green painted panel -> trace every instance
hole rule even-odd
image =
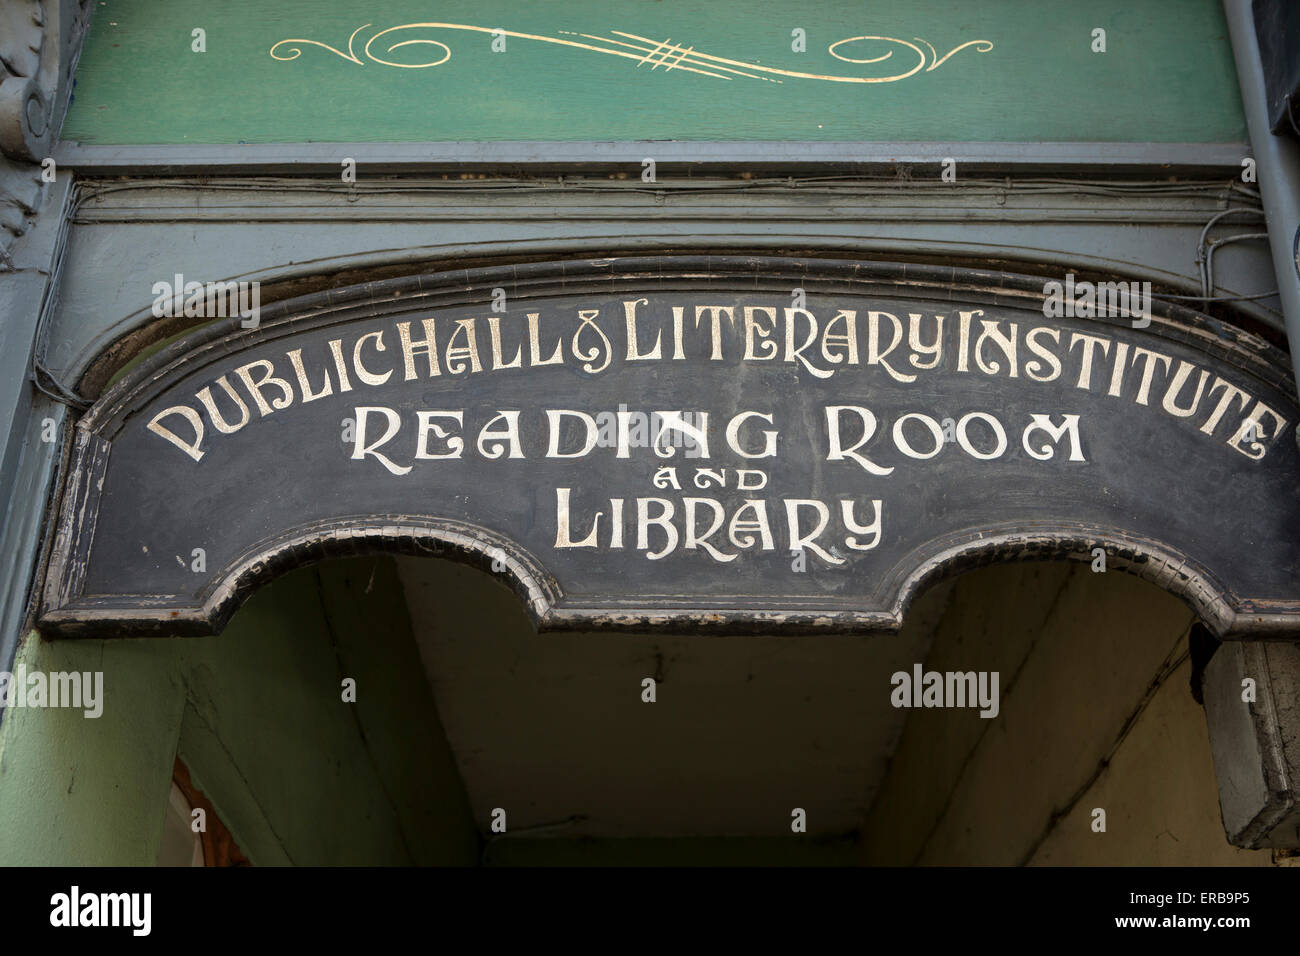
[[[46,642],[31,634],[19,648],[13,673],[103,672],[98,696],[102,712],[98,718],[86,718],[84,708],[9,707],[0,726],[0,866],[92,866],[153,865],[158,856],[186,690],[174,666],[175,642],[123,640],[119,649],[102,642]]]
[[[476,864],[480,856],[479,836],[412,637],[400,585],[392,559],[354,558],[297,570],[255,593],[219,637],[50,642],[31,635],[20,648],[14,672],[102,672],[101,714],[89,719],[81,709],[11,706],[0,723],[0,865],[152,865],[158,856],[175,756],[180,756],[247,856],[257,865]],[[342,676],[357,680],[357,702],[343,703],[340,689]]]
[[[810,6],[783,0],[545,0],[527,4],[488,0],[391,0],[382,4],[313,0],[100,0],[82,56],[64,138],[90,144],[638,140],[1239,142],[1245,137],[1232,57],[1219,0],[894,0],[830,0]],[[205,52],[192,51],[194,29],[204,29]],[[1093,52],[1095,29],[1105,30],[1105,52]],[[797,30],[805,31],[807,51],[795,52]]]
[[[251,859],[257,864],[346,865],[473,864],[478,860],[478,835],[410,630],[406,607],[391,558],[354,558],[297,570],[257,592],[218,638],[178,642],[187,653],[187,703],[177,751]],[[343,677],[356,680],[357,702],[344,703],[340,690]]]

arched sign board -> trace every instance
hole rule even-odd
[[[667,256],[517,265],[382,282],[276,304],[248,331],[235,318],[203,328],[117,383],[80,421],[44,594],[42,627],[55,634],[216,633],[251,590],[287,567],[324,557],[379,550],[460,557],[501,575],[521,594],[540,629],[670,627],[737,631],[896,630],[912,596],[933,575],[997,560],[1071,556],[1134,572],[1182,596],[1221,638],[1300,634],[1300,464],[1294,433],[1300,412],[1285,359],[1262,341],[1182,309],[1132,303],[1117,317],[1113,290],[1046,288],[1042,279],[933,266],[763,258]]]

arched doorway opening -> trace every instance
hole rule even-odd
[[[1030,562],[981,568],[942,581],[919,595],[898,635],[703,635],[561,631],[539,635],[501,575],[444,560],[371,554],[292,569],[254,593],[218,636],[173,640],[115,638],[38,644],[31,666],[100,667],[116,697],[135,683],[142,693],[119,698],[62,757],[84,768],[92,751],[106,779],[52,780],[33,798],[63,809],[70,857],[92,833],[112,833],[104,857],[149,862],[161,847],[173,756],[182,761],[242,853],[256,865],[451,865],[1268,864],[1271,851],[1234,849],[1223,837],[1205,719],[1192,691],[1194,616],[1182,602],[1130,574],[1096,571],[1082,562]],[[898,675],[974,672],[972,700],[900,701]],[[59,728],[50,723],[22,736],[30,748],[57,746]],[[79,794],[110,780],[115,794],[90,813]]]

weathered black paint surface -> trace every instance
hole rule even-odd
[[[1300,630],[1300,459],[1292,433],[1300,414],[1285,364],[1269,346],[1183,310],[1155,307],[1149,328],[1134,328],[1130,318],[1044,318],[1042,280],[929,266],[714,257],[656,258],[527,265],[377,283],[276,305],[248,332],[233,319],[174,346],[107,393],[81,423],[47,582],[42,627],[57,634],[206,633],[219,629],[248,591],[288,566],[334,554],[380,549],[461,557],[508,577],[542,627],[707,626],[719,630],[894,629],[916,588],[931,576],[985,561],[1108,553],[1109,568],[1134,571],[1184,597],[1219,636],[1291,636]],[[618,412],[708,411],[709,458],[657,457],[649,447],[632,447],[626,460],[600,445],[581,459],[547,458],[547,409]],[[1006,428],[1007,450],[994,460],[980,460],[949,441],[928,461],[906,457],[892,440],[893,424],[906,412],[959,421],[970,412],[988,413]],[[164,409],[183,404],[203,411],[195,395],[224,375],[249,408],[250,422],[231,434],[217,434],[208,420],[199,461],[145,427]],[[798,288],[821,327],[842,310],[857,315],[859,362],[832,364],[816,341],[791,362],[808,326],[788,346],[780,317]],[[876,433],[858,452],[892,473],[873,475],[851,460],[828,460],[827,406],[863,406],[877,415]],[[406,474],[394,475],[371,455],[357,461],[341,432],[359,406],[387,406],[400,416],[400,432],[381,449]],[[1064,345],[1077,333],[1157,354],[1145,402],[1140,401],[1143,366],[1131,366],[1114,384],[1111,363],[1098,360],[1090,388],[1078,387],[1083,344]],[[463,459],[415,461],[418,410],[463,410]],[[637,546],[637,498],[672,500],[679,546],[655,561]],[[1021,436],[1034,415],[1077,415],[1081,460],[1070,461],[1068,436],[1042,461],[1029,456]],[[783,499],[822,499],[832,520],[801,560],[790,553]],[[234,370],[263,358],[293,386],[291,403],[261,416]],[[727,540],[727,522],[746,498],[767,498],[774,548],[740,550]],[[684,546],[684,498],[716,498],[727,520],[710,540],[730,562]],[[956,328],[966,311],[973,345],[985,319],[1017,335],[1016,378],[994,342],[959,370]],[[478,451],[479,430],[501,410],[519,411],[522,458],[488,460]],[[1192,366],[1180,404],[1188,406],[1201,372],[1226,384],[1183,419],[1160,408],[1170,377],[1183,361]],[[437,323],[440,375],[415,354],[416,376],[407,382],[396,324],[405,321],[416,339],[428,317]],[[916,312],[928,345],[943,314],[947,344],[934,370],[906,366],[907,317]],[[775,309],[775,360],[746,360],[745,306]],[[772,415],[773,422],[751,419],[741,432],[746,448],[759,449],[764,428],[777,431],[777,457],[745,461],[723,437],[728,421],[743,410]],[[453,374],[445,353],[458,320],[474,318],[481,370]],[[904,349],[870,362],[867,315],[874,310],[900,318]],[[582,540],[601,511],[599,547],[557,548],[557,488],[571,488],[573,540]],[[879,544],[855,551],[838,518],[843,499],[865,525],[881,501]],[[1285,421],[1262,418],[1254,460],[1230,442],[1257,401]],[[626,302],[638,299],[638,350],[648,353],[660,332],[660,360],[627,361]],[[313,390],[330,375],[334,394],[305,402],[286,354],[299,349]],[[362,384],[351,363],[355,342],[378,332],[386,350],[362,344],[363,368],[393,374],[381,385]],[[522,367],[492,370],[487,318],[498,317],[503,363],[520,350]],[[1063,371],[1052,381],[1033,380],[1051,371],[1024,338],[1043,327],[1036,342],[1054,347]],[[540,359],[562,348],[560,364],[529,367],[529,313],[538,315]],[[1245,392],[1208,433],[1201,429],[1228,385]],[[757,492],[734,488],[735,468],[762,469],[769,483]],[[734,327],[721,315],[717,347],[698,305],[733,308]],[[622,548],[610,548],[611,498],[625,501]],[[726,488],[697,486],[697,468],[726,469]],[[972,420],[969,441],[982,454],[993,444],[987,427]],[[343,393],[329,341],[339,339],[351,390]],[[657,469],[675,465],[682,490],[654,486]],[[683,308],[682,357],[676,359],[672,306]],[[924,425],[913,419],[907,440],[928,451]],[[843,445],[852,448],[863,429],[848,415]],[[666,535],[651,526],[648,551],[661,551]],[[218,404],[233,422],[237,408],[214,386]],[[506,310],[492,312],[494,289],[505,289]],[[585,310],[606,339],[589,326],[573,344]],[[707,529],[713,512],[701,504],[696,526]],[[205,553],[205,571],[193,571],[195,548]],[[830,340],[830,353],[848,356],[848,345]],[[562,451],[580,440],[566,427]],[[916,378],[898,382],[884,364]],[[893,333],[880,317],[883,349]]]

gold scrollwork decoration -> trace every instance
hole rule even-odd
[[[424,69],[442,65],[452,58],[451,47],[439,40],[424,38],[397,40],[392,35],[411,30],[443,30],[484,33],[586,50],[636,61],[637,68],[648,64],[652,72],[664,66],[664,73],[676,70],[727,80],[742,78],[781,83],[784,78],[858,84],[895,82],[936,69],[957,53],[971,47],[980,52],[991,52],[994,44],[986,40],[968,40],[940,56],[934,46],[922,38],[903,39],[869,35],[848,37],[829,44],[828,53],[840,61],[856,65],[888,64],[896,52],[906,57],[907,69],[885,75],[857,76],[813,73],[784,69],[706,54],[667,38],[660,41],[616,30],[608,37],[562,30],[560,36],[546,36],[464,24],[425,22],[388,27],[373,34],[360,49],[366,61],[357,56],[355,46],[358,35],[373,24],[365,23],[350,34],[345,51],[318,40],[289,38],[278,41],[268,51],[275,60],[290,61],[302,56],[304,46],[317,46],[360,66],[368,60],[379,65],[409,69]],[[437,57],[412,63],[386,59],[400,49],[417,47],[437,50]],[[856,57],[840,52],[840,47],[864,43],[878,44],[873,50],[885,49],[879,55]],[[388,38],[388,45],[379,44],[379,54],[373,49],[381,38]],[[909,53],[917,58],[913,66]]]

